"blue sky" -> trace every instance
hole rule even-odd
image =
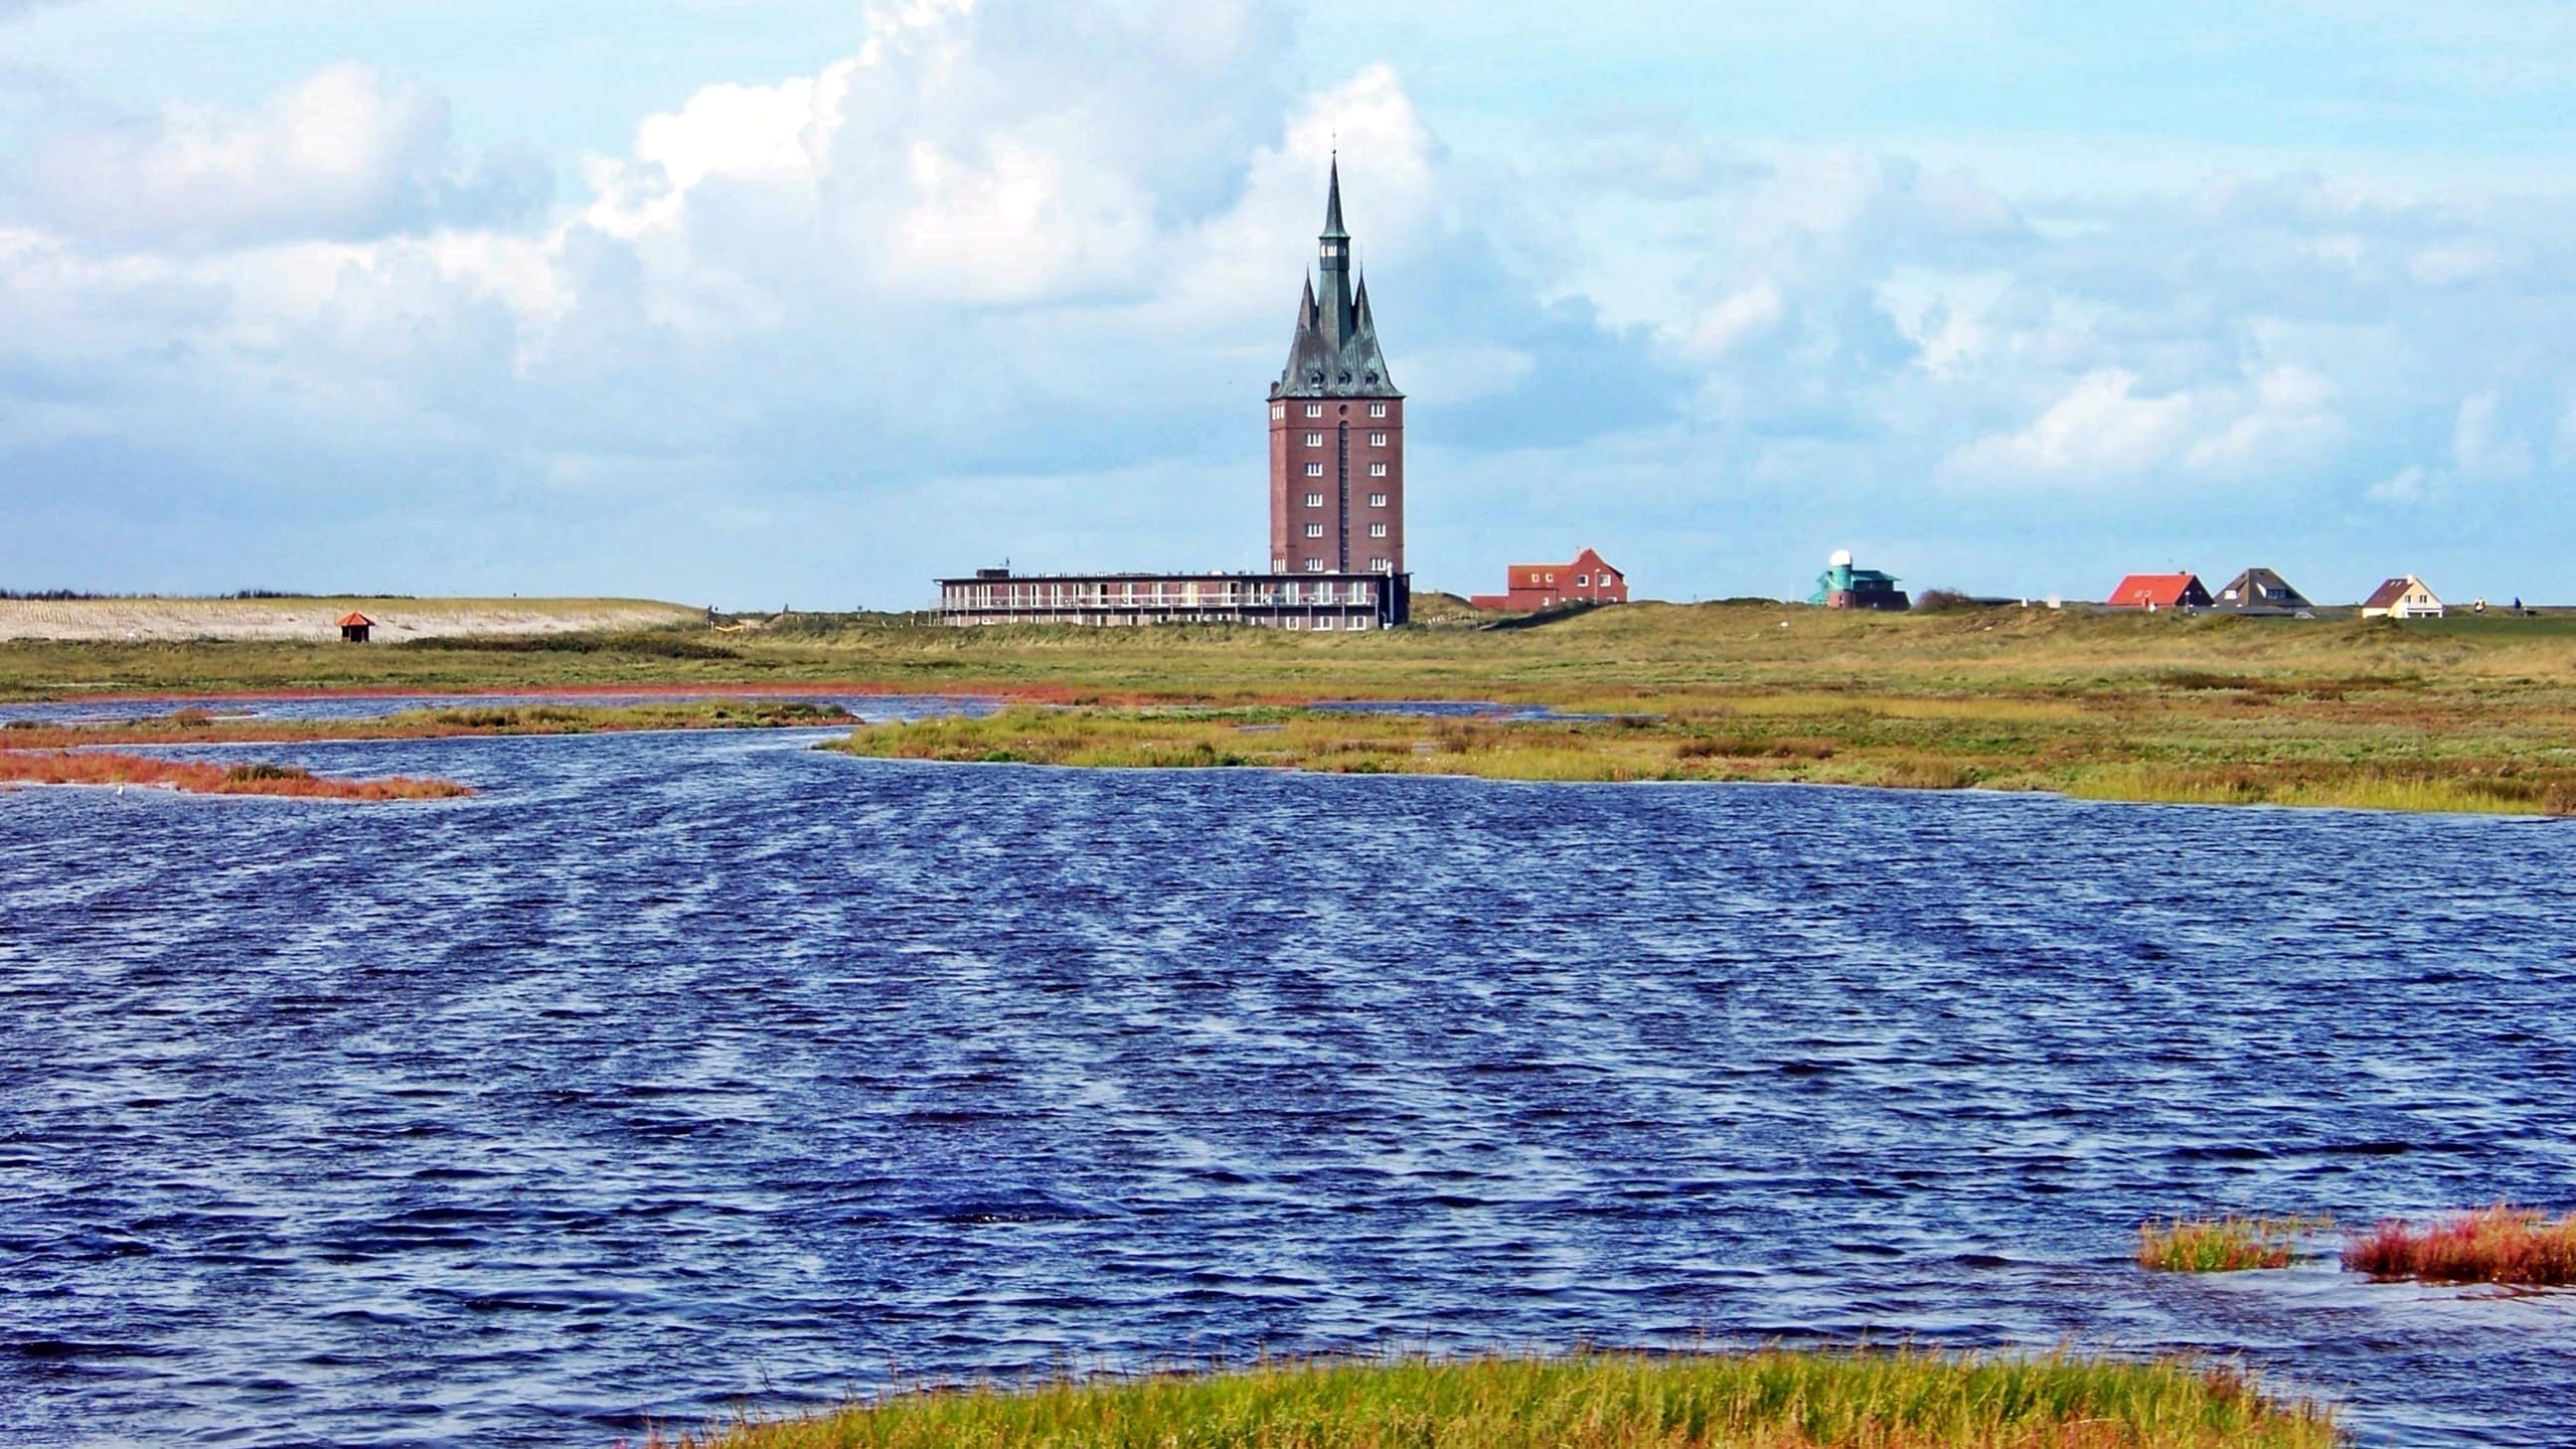
[[[2448,594],[2576,600],[2576,117],[2576,7],[2519,0],[2077,6],[1930,0],[1773,5],[1108,3],[384,0],[361,7],[268,0],[0,0],[0,587],[637,594],[740,605],[917,607],[932,575],[1008,558],[1023,568],[1261,566],[1263,390],[1281,358],[1334,144],[1384,337],[1412,407],[1411,559],[1422,587],[1492,589],[1504,561],[1597,547],[1653,597],[1801,594],[1829,549],[1848,546],[1916,586],[2099,598],[2126,569],[2275,566],[2318,598],[2354,599],[2385,574],[2420,571]]]

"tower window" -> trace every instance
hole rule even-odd
[[[1323,477],[1323,464],[1319,462],[1309,462],[1305,464],[1305,475],[1309,477]]]
[[[1388,465],[1383,462],[1374,462],[1369,465],[1369,477],[1388,477]]]
[[[1369,525],[1369,536],[1373,538],[1384,538],[1388,536],[1388,525],[1382,522]]]
[[[1324,494],[1317,492],[1311,492],[1305,495],[1305,506],[1309,508],[1321,508],[1324,503]]]
[[[1308,418],[1321,418],[1324,414],[1322,403],[1310,402],[1304,405],[1304,416]]]
[[[1369,404],[1368,417],[1375,419],[1381,419],[1388,416],[1388,405],[1382,402]]]
[[[1320,558],[1308,557],[1304,562],[1306,571],[1312,573],[1323,573],[1325,568],[1324,560]]]
[[[1371,558],[1370,567],[1372,571],[1381,572],[1391,572],[1390,560],[1383,557]]]
[[[1273,420],[1283,420],[1286,415],[1286,408],[1284,404],[1278,404],[1271,408],[1270,413]]]
[[[1310,522],[1305,525],[1305,537],[1318,539],[1324,536],[1324,529],[1322,524],[1318,522]]]
[[[1368,494],[1368,506],[1375,508],[1384,508],[1388,506],[1388,495],[1382,492]]]
[[[1323,436],[1320,432],[1309,431],[1304,436],[1304,445],[1310,448],[1321,447],[1324,441]]]
[[[1388,440],[1388,434],[1383,431],[1369,433],[1369,447],[1386,447]]]

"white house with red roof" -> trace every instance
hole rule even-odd
[[[2420,578],[2411,575],[2385,580],[2363,603],[2359,612],[2363,618],[2442,618],[2446,612],[2446,606]]]

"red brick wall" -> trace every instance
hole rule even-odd
[[[1303,399],[1270,400],[1270,566],[1291,573],[1305,572],[1305,559],[1322,558],[1326,571],[1370,572],[1372,559],[1387,558],[1389,574],[1405,572],[1404,527],[1403,399],[1397,398]],[[1309,540],[1304,533],[1308,524],[1322,524],[1324,537]],[[1343,477],[1342,429],[1348,428],[1347,478]],[[1323,465],[1323,476],[1308,478],[1304,466],[1311,461]],[[1322,494],[1321,507],[1305,506],[1309,493]],[[1385,525],[1386,538],[1371,537],[1371,525]],[[1385,477],[1372,476],[1371,464],[1385,464]],[[1370,417],[1370,409],[1384,406],[1386,417]],[[1320,417],[1306,417],[1310,404],[1321,408]],[[1371,444],[1373,434],[1385,434],[1384,446]],[[1387,497],[1383,507],[1370,503],[1377,493]],[[1307,435],[1319,435],[1319,445],[1307,446]]]
[[[1571,563],[1509,566],[1504,595],[1475,595],[1470,602],[1479,607],[1531,611],[1573,601],[1624,603],[1630,598],[1626,577],[1607,566],[1592,549],[1585,549]]]

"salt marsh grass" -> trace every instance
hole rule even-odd
[[[2537,1286],[2576,1286],[2576,1212],[2552,1221],[2540,1211],[2501,1205],[2459,1213],[2419,1227],[2402,1221],[2385,1222],[2347,1246],[2342,1259],[2346,1268],[2384,1278],[2410,1278],[2441,1282],[2480,1282]]]
[[[2301,1236],[2331,1227],[2331,1219],[2300,1216],[2242,1216],[2233,1214],[2214,1218],[2176,1218],[2160,1223],[2152,1220],[2141,1225],[2136,1256],[2140,1265],[2153,1271],[2200,1273],[2230,1272],[2287,1267],[2293,1260]]]
[[[2245,1373],[2184,1363],[2093,1360],[2062,1354],[2025,1359],[1894,1353],[1777,1351],[1736,1355],[1577,1354],[1573,1356],[1266,1364],[1249,1370],[909,1393],[824,1416],[656,1441],[728,1449],[949,1449],[953,1446],[1048,1446],[1065,1449],[1189,1446],[1193,1449],[1350,1449],[1411,1445],[1482,1449],[2036,1449],[2324,1449],[2337,1441],[2331,1413],[2313,1405],[2272,1400]]]
[[[1203,627],[955,629],[878,620],[744,634],[623,629],[536,645],[370,648],[298,643],[0,642],[0,687],[27,697],[132,690],[368,688],[498,692],[560,688],[792,687],[972,695],[1085,707],[1111,715],[1086,742],[995,743],[961,755],[925,724],[919,741],[864,731],[853,750],[934,758],[1016,758],[1075,764],[1262,764],[1359,772],[1432,770],[1500,778],[1583,780],[1744,780],[2058,791],[2100,799],[2576,815],[2576,617],[2410,622],[2109,616],[2015,608],[1869,617],[1778,604],[1622,605],[1504,634],[1453,626],[1327,635]],[[1420,721],[1373,722],[1377,751],[1292,719],[1266,747],[1235,739],[1232,720],[1146,733],[1113,716],[1149,708],[1250,709],[1344,699],[1475,699],[1629,718],[1618,724],[1515,723],[1455,741]]]
[[[405,777],[346,779],[317,776],[301,769],[270,764],[222,765],[166,760],[105,751],[51,752],[0,750],[0,781],[37,784],[163,787],[189,793],[355,801],[426,800],[472,795],[470,787],[448,781]]]

